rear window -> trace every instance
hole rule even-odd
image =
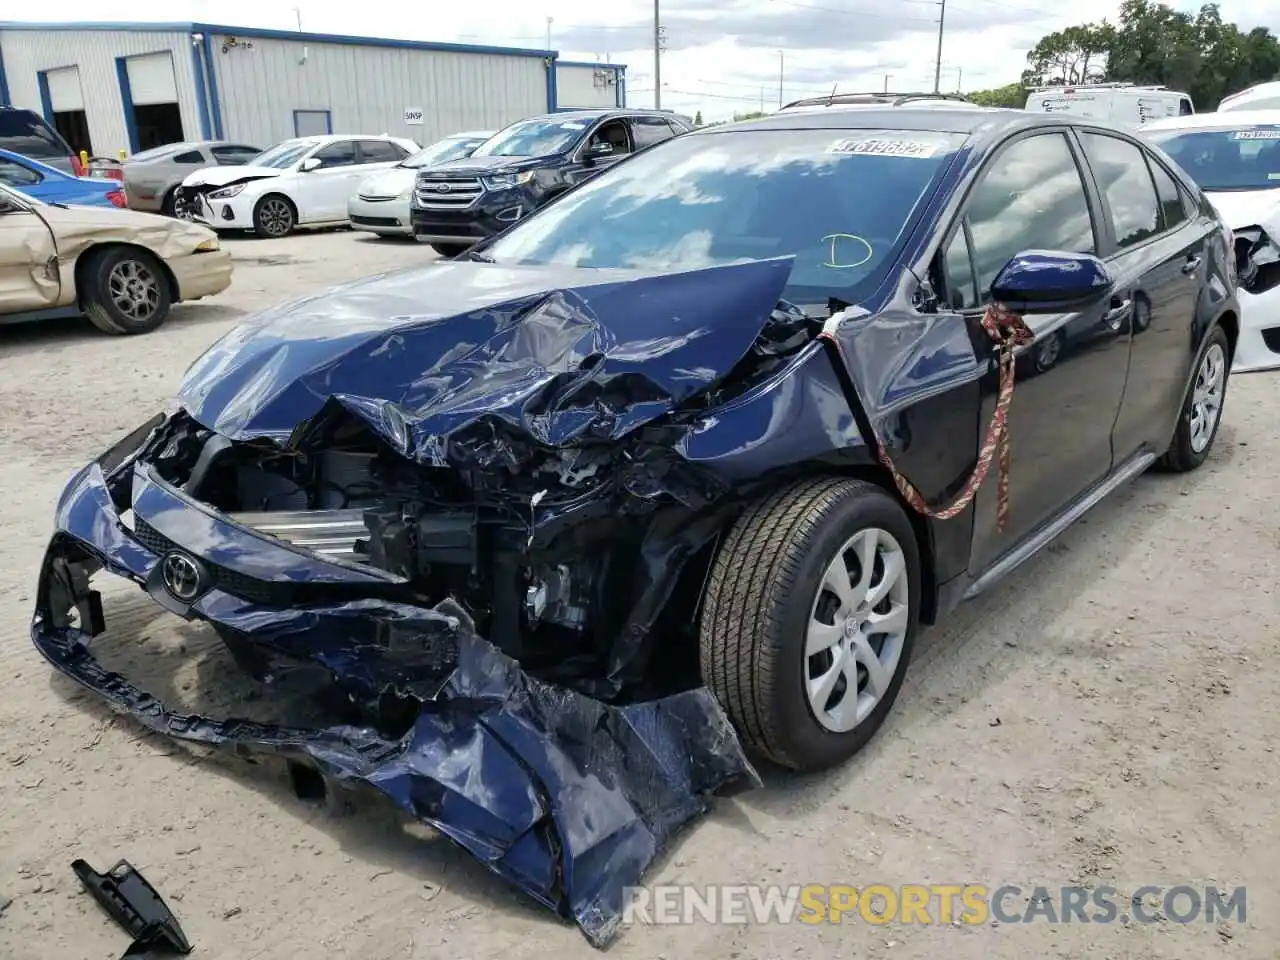
[[[65,141],[40,118],[30,111],[0,109],[0,147],[32,158],[43,159],[68,157],[72,153]]]
[[[497,262],[647,270],[684,270],[743,261],[792,256],[796,259],[784,296],[799,306],[825,305],[830,297],[854,303],[871,291],[891,265],[921,200],[966,138],[962,135],[935,132],[864,130],[742,131],[677,137],[655,146],[589,180],[508,231],[484,251]]]
[[[1146,135],[1161,147],[1204,190],[1213,192],[1248,191],[1280,187],[1280,124],[1252,124],[1219,129],[1180,129],[1149,131]]]
[[[130,155],[128,160],[135,161],[146,161],[168,156],[184,148],[185,144],[167,144],[138,152]]]

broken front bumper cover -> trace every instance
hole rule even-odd
[[[677,829],[704,812],[711,793],[760,784],[726,715],[705,687],[633,706],[615,707],[530,677],[516,662],[474,633],[464,613],[448,604],[432,610],[373,598],[275,608],[246,600],[213,585],[189,606],[161,600],[161,556],[138,539],[138,524],[171,523],[169,528],[200,532],[225,548],[238,537],[255,540],[240,553],[251,563],[261,559],[262,540],[204,509],[192,516],[176,491],[148,483],[144,467],[133,468],[134,531],[124,524],[97,461],[73,476],[58,505],[55,530],[41,570],[31,638],[53,666],[154,731],[188,741],[278,754],[315,768],[328,786],[363,782],[460,845],[496,873],[578,925],[593,945],[604,946],[619,930],[628,889],[637,885],[659,850]],[[236,719],[221,720],[175,712],[120,675],[101,666],[90,649],[90,640],[105,629],[104,603],[88,581],[99,570],[130,579],[180,616],[209,623],[223,636],[244,636],[254,647],[319,664],[354,689],[416,698],[420,710],[406,734],[393,740],[368,727],[291,728]],[[310,572],[296,566],[276,575],[303,582]],[[321,564],[335,577],[333,565],[294,552],[298,564]]]

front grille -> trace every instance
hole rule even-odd
[[[397,198],[393,196],[371,195],[367,195],[362,193],[358,194],[358,198],[363,201],[375,203],[389,202],[393,201]]]
[[[415,197],[418,205],[425,209],[457,210],[467,208],[477,201],[484,192],[483,183],[476,177],[455,177],[437,174],[420,176],[415,185]]]
[[[394,227],[401,225],[399,220],[395,218],[381,217],[351,216],[350,219],[352,224],[356,225]]]
[[[253,578],[200,558],[209,575],[214,588],[248,601],[273,606],[289,606],[293,600],[292,584],[278,584]],[[135,518],[134,534],[139,543],[151,552],[161,557],[173,550],[187,551],[141,518]]]

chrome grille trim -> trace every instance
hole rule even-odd
[[[322,510],[257,512],[229,514],[230,519],[240,525],[287,542],[296,547],[316,554],[322,557],[362,563],[367,562],[367,557],[355,550],[356,540],[367,539],[369,533],[365,523],[363,508]]]
[[[486,192],[483,183],[478,177],[452,177],[444,175],[426,175],[418,178],[415,184],[415,196],[418,206],[425,209],[446,209],[453,210],[464,209],[475,203]],[[447,185],[449,189],[444,193],[432,188],[436,185]]]

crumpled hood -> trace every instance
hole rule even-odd
[[[187,176],[182,182],[182,186],[221,186],[245,180],[274,177],[280,176],[284,171],[268,167],[249,165],[232,165],[207,167],[197,170]]]
[[[388,170],[384,170],[361,181],[357,190],[357,195],[368,197],[397,197],[403,192],[412,188],[416,177],[416,171],[408,168],[393,168]]]
[[[746,353],[770,318],[790,274],[793,257],[658,275],[556,266],[509,266],[469,261],[447,262],[374,277],[277,307],[229,333],[193,364],[179,389],[179,400],[199,423],[233,439],[268,438],[280,442],[332,400],[343,405],[401,453],[420,462],[441,463],[441,439],[486,417],[497,419],[545,445],[560,446],[588,436],[616,439],[718,383]]]
[[[1207,196],[1228,227],[1234,230],[1250,226],[1265,225],[1271,230],[1280,225],[1280,188],[1243,191],[1205,192]]]

